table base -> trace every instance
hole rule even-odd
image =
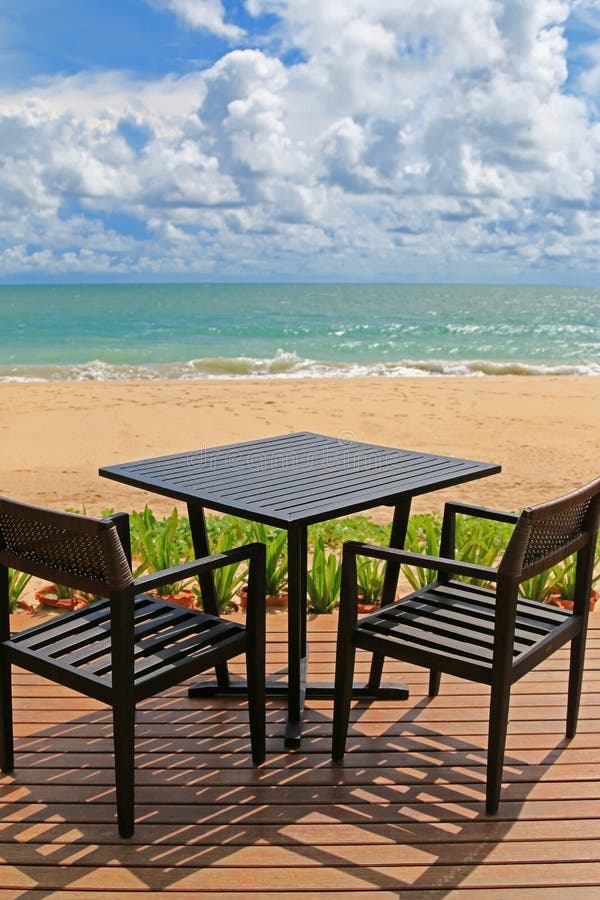
[[[386,684],[375,687],[368,684],[354,685],[352,695],[354,699],[379,699],[401,701],[409,698],[409,690],[406,685]],[[227,687],[222,687],[215,681],[205,682],[193,685],[188,688],[188,694],[189,698],[217,696],[231,696],[236,697],[247,696],[247,687],[245,681],[231,681]],[[286,724],[284,746],[288,749],[299,749],[301,743],[302,729],[302,721],[292,721],[288,720]],[[304,690],[305,696],[309,699],[334,699],[334,687],[332,683],[318,682],[306,686]],[[281,682],[267,682],[266,687],[267,696],[288,698],[288,685]]]

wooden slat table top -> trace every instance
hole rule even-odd
[[[525,898],[597,898],[600,885],[600,612],[591,615],[579,732],[571,742],[564,739],[568,650],[560,651],[514,686],[508,737],[504,792],[498,816],[484,816],[484,771],[487,724],[487,687],[444,676],[439,697],[427,701],[427,671],[387,661],[383,679],[407,681],[412,691],[408,702],[353,703],[348,753],[343,768],[330,763],[332,702],[307,700],[306,731],[301,753],[283,753],[281,743],[286,713],[282,700],[269,700],[267,761],[258,771],[251,768],[245,701],[229,698],[190,700],[183,685],[139,705],[136,723],[136,833],[131,840],[120,840],[116,832],[110,710],[102,705],[28,673],[15,672],[16,772],[0,778],[0,898],[71,900],[159,897],[303,900],[312,897],[376,900],[410,897],[521,900]],[[309,623],[311,677],[316,680],[332,678],[337,615],[313,617]],[[270,675],[281,674],[287,657],[286,614],[268,616],[268,667]],[[358,655],[360,674],[368,671],[368,656]]]
[[[284,527],[296,524],[306,524],[384,504],[394,505],[400,498],[424,493],[497,473],[501,467],[495,464],[344,440],[308,432],[300,432],[275,437],[102,467],[99,475],[177,499],[197,502],[211,509],[237,514]]]

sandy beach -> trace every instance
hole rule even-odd
[[[0,459],[0,493],[58,508],[74,507],[96,515],[105,508],[141,509],[147,501],[159,513],[173,507],[171,501],[102,479],[97,474],[99,466],[169,453],[302,430],[308,430],[385,445],[465,457],[502,464],[502,474],[416,499],[414,511],[436,511],[449,496],[511,510],[560,494],[596,476],[600,468],[598,413],[600,406],[600,379],[592,377],[496,377],[320,379],[0,383],[2,451]],[[372,515],[379,521],[389,520],[389,510],[375,510]]]

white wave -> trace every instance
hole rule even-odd
[[[376,376],[391,377],[475,377],[508,375],[533,377],[543,375],[566,376],[571,375],[600,376],[600,363],[590,363],[553,365],[506,361],[466,360],[406,360],[394,362],[353,363],[316,360],[299,356],[295,353],[278,350],[274,357],[203,358],[180,362],[137,365],[108,363],[101,360],[93,360],[83,364],[68,365],[12,366],[0,367],[0,382],[92,381],[165,380],[191,380],[269,378],[352,378]]]

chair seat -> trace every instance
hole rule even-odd
[[[436,659],[445,661],[442,670],[490,684],[493,655],[495,594],[493,590],[450,580],[447,584],[435,583],[358,620],[352,643],[367,650],[379,650],[389,655],[434,668]],[[517,607],[513,662],[521,655],[530,652],[555,632],[556,628],[571,620],[571,613],[562,609],[519,598]]]
[[[186,668],[190,676],[214,665],[213,652],[229,645],[233,656],[245,647],[246,633],[243,625],[160,600],[149,595],[144,594],[136,596],[134,611],[135,646],[134,651],[134,688],[136,701],[156,692],[157,687],[167,687],[186,678]],[[14,662],[42,675],[52,667],[52,678],[57,681],[57,669],[62,676],[62,683],[109,703],[112,682],[110,601],[102,600],[19,633],[5,643],[6,652]]]

